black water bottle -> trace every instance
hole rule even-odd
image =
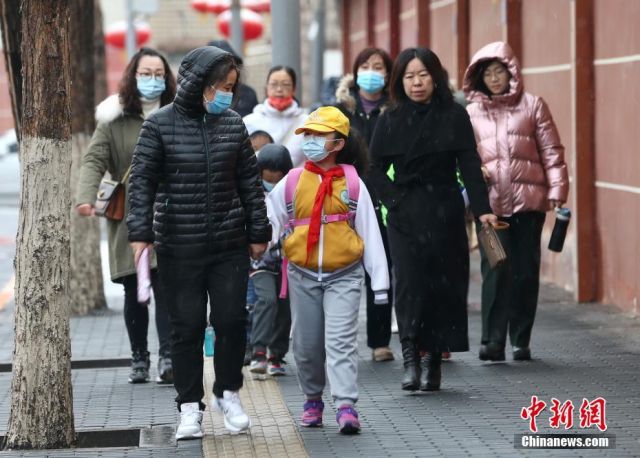
[[[568,228],[571,217],[571,213],[569,209],[560,207],[555,209],[556,215],[556,219],[550,239],[548,247],[550,251],[560,252],[562,251]]]

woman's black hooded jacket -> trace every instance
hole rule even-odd
[[[154,242],[157,253],[179,257],[195,257],[246,248],[248,243],[264,243],[270,240],[271,232],[254,153],[242,118],[232,110],[227,110],[220,115],[212,115],[205,112],[203,105],[203,88],[206,77],[227,52],[211,46],[194,49],[183,59],[178,74],[178,89],[175,101],[150,115],[144,123],[134,152],[129,185],[129,199],[130,209],[127,220],[130,241]]]

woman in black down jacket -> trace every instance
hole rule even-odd
[[[484,224],[496,222],[498,218],[491,213],[486,186],[482,174],[473,130],[466,110],[454,102],[443,69],[437,56],[427,48],[410,48],[401,52],[395,62],[390,79],[390,88],[393,107],[380,116],[370,146],[372,162],[371,181],[380,199],[388,209],[388,234],[393,267],[396,307],[405,368],[402,388],[406,390],[439,390],[441,382],[440,366],[442,351],[468,351],[467,316],[467,298],[469,275],[468,243],[465,227],[465,207],[456,178],[456,164],[460,169],[468,191],[474,215]],[[393,180],[386,174],[392,165],[395,173]]]
[[[165,289],[172,330],[172,355],[174,379],[181,419],[176,434],[177,439],[202,437],[203,359],[203,341],[208,297],[211,304],[211,322],[216,333],[214,398],[213,407],[223,411],[225,427],[235,432],[248,430],[250,422],[241,405],[238,394],[243,382],[241,371],[244,357],[246,313],[245,304],[248,273],[247,249],[255,259],[264,252],[271,233],[254,153],[241,117],[229,109],[238,81],[239,69],[232,55],[214,47],[203,47],[191,51],[182,61],[178,75],[178,90],[174,102],[157,111],[144,122],[134,154],[129,186],[130,211],[127,220],[130,240],[137,261],[143,249],[153,243],[157,253],[160,278]]]

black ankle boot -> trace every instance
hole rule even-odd
[[[504,345],[502,345],[491,342],[487,344],[481,344],[479,352],[479,359],[485,361],[505,361],[505,352]]]
[[[441,381],[441,372],[442,352],[427,352],[420,360],[420,365],[422,373],[420,379],[420,391],[436,391],[440,389]]]
[[[402,390],[413,391],[418,390],[420,383],[419,379],[420,375],[419,358],[417,349],[414,343],[410,341],[402,342],[402,350],[404,363],[404,374],[402,380]]]

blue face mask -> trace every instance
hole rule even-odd
[[[384,88],[385,83],[384,76],[378,72],[369,70],[362,70],[358,71],[357,80],[357,85],[363,90],[368,93],[373,94],[377,93]]]
[[[209,101],[203,96],[205,104],[205,108],[208,113],[217,115],[222,113],[230,107],[233,99],[233,92],[225,92],[220,90],[216,90],[213,100]]]
[[[140,78],[137,78],[137,89],[140,94],[145,98],[149,100],[154,100],[160,97],[165,90],[165,83],[164,79],[160,80],[156,80],[155,78],[149,78],[148,80],[144,80]]]
[[[302,149],[304,154],[309,160],[313,162],[317,162],[321,161],[327,157],[331,152],[325,149],[325,145],[327,141],[334,141],[337,139],[329,140],[322,136],[306,135],[303,140],[302,145]]]
[[[267,192],[271,192],[275,186],[275,184],[264,180],[262,180],[262,184],[265,191]]]

